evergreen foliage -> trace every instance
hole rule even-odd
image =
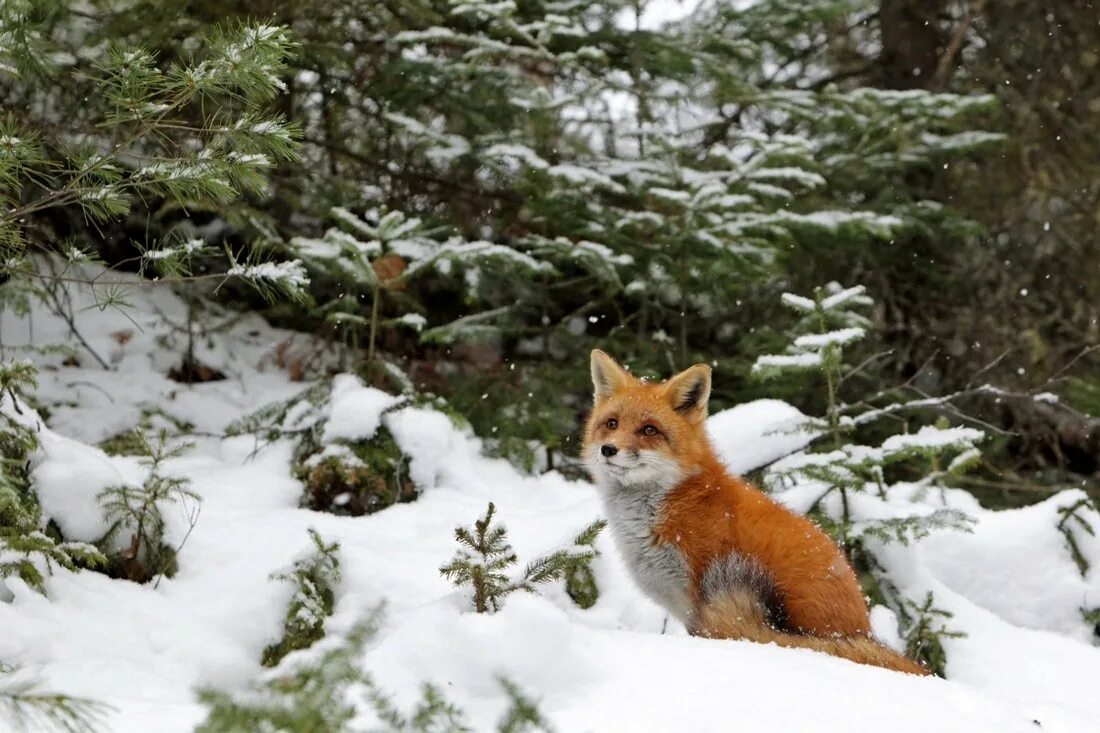
[[[108,573],[114,577],[121,577],[142,583],[165,576],[172,577],[178,568],[178,553],[186,540],[186,535],[176,548],[168,544],[163,511],[169,505],[178,504],[185,510],[192,529],[198,520],[201,498],[189,489],[190,480],[165,474],[165,463],[186,453],[193,446],[189,441],[170,446],[167,431],[160,431],[153,442],[142,433],[138,450],[149,473],[141,486],[117,485],[106,488],[97,496],[110,527],[97,544],[109,557]]]
[[[0,276],[47,284],[72,279],[87,280],[79,265],[102,258],[91,242],[61,243],[50,233],[69,211],[78,212],[92,229],[120,220],[155,203],[163,212],[202,209],[263,193],[271,170],[296,158],[296,126],[270,110],[271,103],[286,87],[281,78],[294,45],[285,27],[234,22],[208,27],[186,48],[158,57],[139,39],[127,41],[107,33],[97,9],[78,31],[64,6],[47,0],[28,0],[7,4],[0,18],[0,36],[13,62],[0,65],[0,85],[12,104],[0,126]],[[193,273],[192,263],[210,252],[208,243],[187,226],[163,229],[154,240],[138,241],[128,262],[142,272],[177,281],[212,277]],[[268,293],[300,297],[307,282],[299,262],[268,263],[226,248],[220,278],[242,278]],[[60,273],[44,273],[28,256],[44,252],[60,253],[70,266]],[[50,115],[51,101],[74,105],[67,129],[59,129]],[[122,295],[110,281],[101,284],[105,299],[120,304]],[[91,53],[81,53],[75,44],[97,44]]]
[[[249,26],[268,46],[297,44],[293,57],[265,58],[283,109],[302,132],[301,163],[279,162],[267,151],[265,202],[239,199],[213,217],[233,255],[229,271],[304,287],[307,270],[312,299],[280,314],[343,342],[374,380],[387,352],[430,366],[409,372],[417,388],[444,394],[502,454],[533,469],[560,465],[583,401],[584,369],[573,356],[597,344],[613,349],[644,373],[666,373],[707,353],[742,369],[738,354],[753,352],[754,336],[735,327],[729,314],[765,303],[773,279],[800,271],[802,259],[879,247],[910,232],[960,228],[965,218],[938,205],[932,192],[900,190],[893,182],[944,163],[979,155],[999,138],[979,128],[994,104],[992,97],[856,89],[830,78],[827,37],[872,15],[869,2],[763,2],[746,9],[718,3],[677,24],[650,31],[623,22],[646,3],[324,2],[303,10],[279,5],[268,25]],[[203,39],[208,26],[234,27],[253,10],[245,3],[143,2],[125,15],[90,20],[95,37],[125,38],[182,75],[196,62],[218,72],[221,41]],[[205,236],[171,210],[147,224],[155,234],[181,233],[173,244],[149,246],[141,256],[158,266]],[[283,269],[237,262],[240,241],[259,241],[290,258]],[[210,117],[190,107],[179,115],[186,128],[207,129]],[[181,37],[202,61],[176,60]],[[268,113],[262,93],[249,115]],[[718,402],[740,396],[719,384]],[[529,400],[554,409],[526,410]]]
[[[1082,531],[1091,536],[1095,536],[1095,530],[1090,521],[1082,515],[1082,511],[1091,511],[1095,517],[1096,513],[1100,511],[1096,503],[1090,497],[1086,496],[1068,506],[1059,508],[1058,513],[1061,517],[1056,525],[1059,532],[1063,535],[1067,547],[1082,577],[1086,577],[1090,569],[1090,564],[1087,557],[1082,551],[1075,535],[1075,531]]]
[[[0,664],[0,718],[11,724],[16,733],[30,733],[56,731],[67,733],[95,733],[102,730],[102,719],[108,707],[95,701],[58,694],[40,692],[30,683],[10,683],[4,678],[16,671]]]
[[[136,456],[145,455],[148,434],[157,434],[163,429],[173,437],[188,434],[194,430],[194,425],[173,416],[156,407],[147,407],[142,410],[137,426],[120,432],[100,442],[97,446],[110,456]]]
[[[310,529],[309,534],[313,547],[309,555],[296,561],[290,569],[273,575],[271,579],[293,583],[295,591],[289,602],[284,622],[283,635],[279,642],[269,645],[263,652],[262,664],[269,667],[277,665],[290,651],[306,648],[324,636],[324,622],[333,612],[336,589],[341,579],[338,554],[339,544],[335,542],[327,545],[315,530]]]
[[[967,427],[951,427],[944,421],[920,427],[916,432],[889,435],[877,447],[856,442],[859,430],[900,412],[903,405],[894,402],[880,408],[865,400],[843,403],[841,388],[860,369],[847,364],[848,349],[865,338],[871,322],[858,311],[874,305],[862,286],[845,287],[832,283],[815,291],[812,298],[784,292],[781,302],[801,316],[789,332],[787,353],[759,356],[752,371],[762,378],[771,379],[790,373],[812,372],[819,376],[825,389],[826,419],[812,418],[794,429],[813,433],[826,444],[825,450],[799,453],[776,461],[764,474],[765,485],[775,491],[791,485],[809,486],[818,494],[808,513],[842,545],[857,571],[866,593],[877,602],[885,603],[897,613],[909,653],[942,677],[947,663],[941,638],[962,635],[947,629],[944,620],[951,615],[932,606],[931,592],[921,604],[900,593],[890,578],[889,568],[880,561],[875,549],[890,543],[907,546],[937,530],[950,529],[969,532],[974,520],[957,509],[947,507],[903,513],[885,517],[858,509],[853,496],[866,493],[885,501],[905,496],[912,500],[920,499],[933,487],[943,487],[975,465],[981,455],[977,445],[985,437],[982,431]]]
[[[514,682],[502,677],[499,682],[512,703],[497,727],[498,733],[525,733],[529,731],[541,731],[545,733],[552,733],[553,729],[543,717],[536,703],[526,696],[523,692]]]
[[[939,529],[968,530],[972,521],[945,496],[983,461],[984,431],[924,416],[949,407],[949,384],[985,374],[990,349],[1016,351],[987,365],[993,375],[1039,372],[1085,413],[1098,404],[1091,269],[1094,242],[1093,135],[1047,135],[1048,129],[1087,129],[1095,84],[1092,20],[1076,9],[1005,0],[994,14],[969,3],[913,4],[909,29],[875,0],[772,0],[702,3],[693,16],[655,30],[641,27],[647,1],[324,0],[269,5],[263,22],[244,0],[132,0],[124,3],[5,0],[0,13],[0,311],[26,317],[36,299],[69,322],[72,345],[0,344],[0,578],[18,578],[43,594],[52,570],[106,567],[112,576],[146,581],[174,573],[179,549],[166,541],[165,511],[174,504],[197,511],[198,497],[165,470],[184,445],[147,437],[164,421],[144,412],[137,430],[103,441],[111,454],[144,456],[149,475],[141,486],[110,486],[100,498],[111,528],[97,547],[67,540],[43,516],[31,480],[39,424],[27,406],[35,370],[5,357],[8,348],[75,358],[82,348],[104,369],[112,368],[75,327],[68,283],[91,283],[97,307],[125,308],[127,287],[118,270],[259,307],[242,282],[288,301],[268,313],[280,323],[312,332],[364,381],[469,420],[490,449],[530,470],[575,470],[571,441],[589,390],[581,353],[596,345],[613,350],[643,377],[710,360],[733,377],[715,383],[715,407],[790,385],[791,400],[821,415],[799,427],[817,435],[815,449],[767,467],[765,486],[809,491],[810,514],[846,548],[870,597],[894,609],[911,653],[944,674],[950,613],[900,592],[891,578],[899,552]],[[370,631],[360,631],[330,656],[286,655],[321,641],[340,575],[335,546],[311,532],[314,552],[274,578],[295,584],[282,639],[265,650],[265,663],[300,667],[243,702],[213,693],[210,729],[344,730],[355,712],[345,693],[354,688],[390,730],[464,730],[461,713],[430,685],[413,711],[398,710],[354,664]],[[358,516],[416,497],[405,454],[385,422],[367,439],[325,439],[332,383],[322,381],[229,427],[228,433],[294,441],[293,474],[304,483],[303,507]],[[485,517],[455,535],[463,548],[441,572],[472,593],[477,612],[496,611],[508,593],[559,580],[578,607],[591,607],[599,595],[592,566],[601,521],[522,570],[490,503]],[[995,474],[999,491],[1014,481],[1031,497],[1097,467],[1098,422],[1050,397],[1021,400],[993,388],[973,389],[995,398],[992,421],[1041,436],[1045,455]],[[1096,532],[1096,490],[1058,509],[1057,529],[1083,579],[1092,571],[1083,540]],[[967,7],[962,45],[923,65],[889,40],[941,33]],[[79,722],[66,697],[0,691],[0,701],[53,713],[62,729]],[[533,705],[504,680],[512,706],[500,730],[546,727]],[[170,377],[194,382],[194,314],[188,313],[188,351]],[[892,386],[899,378],[920,380],[930,394],[908,402]],[[863,286],[809,288],[832,277],[859,278],[875,288],[875,308]],[[860,361],[858,350],[874,328],[890,348]],[[774,323],[784,307],[798,319],[785,333],[744,323]],[[997,450],[1022,455],[1040,452],[1013,435]],[[1026,117],[1008,145],[993,126]],[[938,491],[943,507],[905,509]],[[763,388],[739,377],[749,373],[770,381]]]
[[[291,657],[246,694],[237,696],[218,690],[201,690],[200,699],[211,708],[207,718],[197,729],[197,733],[251,733],[258,730],[321,731],[328,733],[350,733],[361,728],[351,723],[365,710],[371,710],[382,726],[371,729],[391,733],[461,733],[470,730],[460,709],[446,699],[437,687],[425,683],[420,701],[407,713],[397,707],[374,678],[362,670],[360,662],[367,644],[376,634],[382,618],[381,607],[353,626],[346,638],[311,657],[299,658]],[[511,681],[501,679],[501,685],[511,704],[496,728],[500,733],[519,733],[523,731],[550,731],[536,707]]]
[[[16,391],[34,388],[34,370],[28,363],[5,361],[0,363],[0,578],[16,576],[40,593],[45,593],[45,578],[57,565],[68,569],[104,567],[108,560],[98,549],[85,543],[64,541],[57,532],[43,524],[40,508],[31,483],[30,459],[39,444],[34,429],[35,421]]]
[[[572,357],[597,344],[612,349],[644,374],[665,373],[705,357],[738,374],[769,334],[737,325],[769,313],[778,284],[802,290],[826,273],[878,273],[886,314],[921,324],[945,282],[968,299],[967,278],[990,285],[992,266],[1014,243],[985,246],[973,221],[989,208],[961,207],[965,182],[1003,141],[995,95],[943,93],[953,75],[927,71],[898,86],[886,38],[892,18],[873,0],[707,3],[680,22],[652,30],[632,23],[648,3],[476,3],[411,0],[272,6],[267,23],[250,22],[251,4],[136,0],[121,14],[95,4],[77,14],[50,0],[21,0],[3,13],[0,94],[12,102],[0,136],[0,194],[9,204],[4,233],[10,252],[60,252],[65,267],[49,273],[21,254],[0,266],[23,285],[84,276],[79,263],[96,259],[178,282],[241,276],[300,300],[277,310],[280,318],[347,345],[345,366],[384,379],[388,355],[400,355],[416,388],[445,394],[500,454],[536,469],[561,466],[584,395],[583,365]],[[922,363],[920,338],[916,326],[890,333],[904,344],[864,372],[881,384]],[[730,379],[716,385],[716,406],[755,394],[751,383]],[[910,33],[940,33],[953,16],[944,10]],[[952,341],[951,371],[980,366]],[[122,305],[125,294],[106,280],[98,285],[103,302]],[[1042,327],[1033,358],[1050,363],[1049,326]],[[1017,88],[992,75],[997,96],[1011,98]],[[525,394],[553,409],[523,409]],[[933,185],[958,171],[963,184]],[[242,297],[240,290],[225,285],[218,295]]]
[[[947,622],[954,615],[945,610],[935,607],[933,594],[930,590],[920,603],[911,599],[902,597],[899,607],[899,618],[906,643],[906,655],[919,661],[935,674],[941,677],[946,676],[947,657],[943,645],[943,638],[957,638],[966,637],[964,633],[948,629]]]
[[[326,437],[325,430],[333,399],[331,380],[322,380],[289,399],[268,405],[227,427],[228,435],[253,434],[267,442],[285,438],[294,442],[293,474],[304,483],[305,490],[301,500],[302,507],[342,515],[357,516],[381,510],[395,503],[413,501],[419,493],[409,476],[408,460],[385,424],[380,424],[372,435],[356,440]],[[427,404],[446,408],[445,404],[425,395],[406,396],[414,403]],[[405,400],[399,400],[382,414],[407,404]]]
[[[440,572],[457,586],[471,585],[475,610],[479,613],[497,612],[504,597],[518,588],[506,572],[518,559],[506,537],[506,527],[492,524],[496,506],[490,501],[485,516],[476,521],[472,531],[464,527],[455,527],[455,538],[462,546],[450,563],[441,567]]]
[[[440,568],[440,572],[457,586],[469,585],[472,590],[474,607],[477,613],[498,612],[505,597],[516,590],[534,591],[539,585],[565,578],[567,592],[579,607],[588,608],[595,604],[599,593],[590,564],[598,554],[592,544],[606,525],[606,520],[596,520],[574,538],[572,546],[538,558],[528,564],[519,578],[515,580],[507,571],[519,561],[507,539],[505,525],[493,523],[496,507],[490,501],[485,516],[475,521],[473,528],[455,527],[455,537],[462,547],[451,561]]]

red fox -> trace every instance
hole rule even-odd
[[[705,427],[712,378],[709,366],[696,364],[661,384],[639,381],[601,350],[594,350],[590,358],[595,401],[586,428],[582,455],[599,488],[615,542],[640,589],[684,623],[690,633],[705,637],[739,639],[817,650],[857,662],[920,675],[930,674],[924,667],[872,639],[868,609],[853,570],[835,544],[810,521],[785,509],[761,492],[730,474],[711,448]]]

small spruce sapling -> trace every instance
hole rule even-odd
[[[265,648],[262,659],[262,664],[269,667],[277,665],[290,651],[306,648],[323,637],[325,620],[332,614],[335,600],[335,591],[341,580],[338,542],[326,543],[313,528],[308,530],[313,547],[307,556],[295,561],[290,569],[270,575],[271,579],[293,583],[297,587],[289,603],[285,617],[283,635],[280,641]]]
[[[170,448],[167,431],[160,431],[154,443],[143,434],[139,454],[144,456],[142,463],[150,471],[141,486],[119,485],[106,488],[98,496],[105,517],[111,524],[97,545],[108,554],[110,561],[108,572],[112,577],[120,577],[142,583],[176,574],[178,554],[197,521],[201,503],[200,497],[189,489],[190,480],[165,474],[165,463],[186,453],[193,445],[187,441]],[[167,544],[164,507],[170,504],[180,504],[187,513],[189,528],[177,547]]]
[[[946,672],[947,657],[943,644],[943,638],[962,638],[967,635],[963,632],[952,630],[947,627],[947,621],[953,617],[952,613],[935,606],[933,593],[929,591],[921,603],[900,595],[898,614],[906,644],[906,654],[911,658],[919,660],[937,676],[944,677]]]
[[[455,538],[462,546],[450,563],[441,567],[440,572],[457,586],[469,584],[472,588],[475,609],[479,614],[498,611],[503,598],[517,588],[505,571],[517,562],[517,557],[507,539],[504,525],[493,526],[492,522],[496,509],[491,501],[483,518],[476,520],[472,531],[464,527],[455,527]]]
[[[279,674],[267,676],[264,682],[241,696],[210,689],[200,691],[198,698],[209,707],[207,719],[196,729],[197,733],[252,733],[256,731],[315,731],[329,733],[350,733],[362,730],[361,724],[353,725],[369,709],[378,720],[378,725],[370,729],[384,733],[468,733],[472,730],[465,721],[462,710],[446,699],[439,687],[425,683],[420,698],[408,713],[399,708],[380,684],[362,668],[362,659],[368,643],[375,637],[382,621],[382,608],[378,608],[353,626],[347,637],[318,656],[299,659],[292,665],[289,660],[278,669]],[[510,704],[495,729],[499,733],[521,733],[527,731],[551,731],[538,708],[513,682],[503,678],[499,681]]]
[[[473,529],[457,526],[454,537],[462,546],[450,563],[440,568],[441,573],[457,586],[471,585],[475,609],[479,614],[498,611],[504,598],[516,590],[534,592],[537,586],[557,580],[565,579],[567,593],[579,607],[588,608],[595,604],[599,594],[591,564],[598,554],[593,545],[600,532],[607,526],[604,520],[596,520],[575,537],[571,547],[559,550],[530,562],[516,581],[506,572],[519,561],[507,539],[507,530],[503,524],[494,525],[495,505],[490,501],[485,516],[475,522]]]

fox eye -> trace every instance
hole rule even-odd
[[[646,436],[653,436],[657,435],[659,431],[655,426],[646,424],[642,429],[642,434]]]
[[[618,427],[618,420],[614,418],[609,418],[606,423],[607,428],[613,430]]]

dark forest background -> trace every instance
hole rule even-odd
[[[1047,3],[1013,0],[764,1],[748,7],[706,2],[686,18],[653,30],[632,23],[637,3],[534,0],[499,3],[394,0],[221,2],[161,0],[146,2],[6,2],[2,17],[0,168],[0,277],[33,293],[54,283],[39,258],[76,250],[115,269],[160,275],[194,304],[196,331],[217,326],[202,316],[211,302],[254,311],[315,341],[288,350],[284,366],[298,379],[326,370],[326,352],[379,386],[439,395],[499,452],[534,469],[571,468],[579,422],[588,402],[588,350],[598,345],[644,374],[663,376],[701,360],[717,365],[713,410],[765,395],[783,398],[814,415],[828,402],[815,378],[762,383],[749,373],[757,356],[783,344],[793,321],[778,297],[837,283],[863,286],[875,302],[869,339],[852,355],[841,393],[848,402],[941,397],[932,410],[907,414],[908,430],[938,419],[979,424],[993,436],[979,470],[957,480],[991,506],[1027,504],[1067,486],[1100,487],[1100,238],[1100,6],[1086,0]],[[171,69],[200,67],[244,21],[287,29],[277,45],[209,71],[229,79],[216,85]],[[297,260],[310,272],[308,288],[262,288],[223,277],[238,262]],[[217,377],[181,354],[182,381]],[[265,139],[253,140],[224,124],[247,117]],[[187,255],[154,262],[142,253],[162,248]],[[149,62],[126,56],[120,48],[143,48]]]

